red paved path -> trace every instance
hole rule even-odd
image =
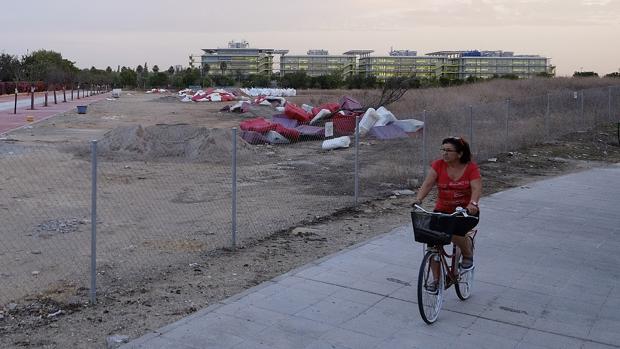
[[[17,108],[17,114],[13,114],[13,108],[6,110],[0,110],[0,133],[5,133],[22,127],[28,124],[26,118],[31,115],[34,119],[34,123],[50,118],[57,115],[72,110],[76,110],[77,105],[88,105],[94,102],[110,97],[111,93],[105,93],[88,97],[82,97],[78,100],[75,94],[73,102],[68,95],[67,102],[62,102],[62,94],[57,97],[58,104],[53,104],[53,95],[48,97],[48,106],[44,107],[42,103],[35,104],[35,110],[30,110],[30,106]],[[19,100],[24,99],[23,94],[17,97]]]

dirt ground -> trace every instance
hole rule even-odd
[[[0,309],[0,348],[106,348],[106,338],[113,335],[123,335],[135,338],[175,321],[213,303],[321,257],[408,223],[411,197],[391,195],[390,190],[374,192],[356,208],[350,208],[350,191],[339,188],[341,183],[331,181],[312,193],[302,193],[292,199],[324,200],[331,197],[332,209],[316,209],[304,219],[291,219],[287,229],[279,229],[276,233],[247,240],[236,251],[225,248],[207,249],[201,245],[192,245],[196,240],[180,240],[173,248],[191,254],[191,263],[182,257],[168,259],[164,264],[145,268],[140,272],[121,276],[114,272],[116,255],[110,254],[101,264],[100,283],[107,286],[98,294],[98,304],[88,305],[88,288],[67,281],[15,300]],[[144,126],[182,122],[192,125],[227,128],[250,116],[216,113],[223,103],[208,106],[177,103],[175,98],[137,94],[123,96],[119,101],[102,102],[90,106],[88,117],[79,117],[73,113],[66,113],[37,125],[11,134],[0,145],[0,152],[24,153],[24,162],[41,162],[41,157],[28,158],[26,149],[41,147],[59,149],[50,152],[44,161],[84,162],[85,150],[76,145],[102,136],[107,131],[120,125],[140,124]],[[590,132],[573,133],[553,142],[498,155],[495,159],[479,160],[484,180],[484,195],[549,177],[620,162],[620,149],[615,138],[615,126]],[[147,169],[135,158],[122,163],[129,172],[114,177],[110,171],[103,179],[114,184],[107,187],[111,192],[128,190],[121,184],[142,183],[137,178],[163,177],[184,168],[161,163]],[[275,162],[281,169],[293,163],[302,168],[306,165],[297,156],[302,152],[309,153],[310,146],[301,144],[284,148],[261,148],[262,155],[249,150],[256,162],[252,171],[262,172],[261,162],[269,157],[286,160],[286,164]],[[332,169],[339,166],[332,153],[311,152],[308,163],[320,162],[324,166]],[[205,200],[188,189],[174,195],[177,201]],[[119,229],[119,225],[107,227],[103,222],[102,232]],[[36,196],[37,191],[29,187],[27,196]],[[21,259],[13,264],[29,264],[29,259]],[[5,193],[10,190],[10,184],[1,186]],[[158,244],[165,240],[154,240],[149,244]],[[218,168],[218,164],[210,164],[211,169]],[[76,229],[87,230],[78,223]],[[169,224],[163,218],[159,225]],[[300,95],[295,102],[304,101]],[[84,183],[75,186],[88,186]]]

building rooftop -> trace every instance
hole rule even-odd
[[[374,52],[374,50],[350,50],[345,52],[344,51],[343,55],[357,55],[364,56],[369,55],[369,54]]]

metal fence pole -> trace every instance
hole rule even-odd
[[[510,103],[510,99],[508,99],[506,100],[505,121],[505,133],[504,148],[504,152],[507,152],[508,150],[508,143],[509,127],[508,129],[509,121]]]
[[[423,130],[422,135],[423,139],[422,141],[422,145],[423,177],[426,178],[427,172],[427,150],[426,152],[427,144],[427,136],[428,126],[426,114],[426,110],[423,110]]]
[[[356,116],[355,142],[355,163],[354,186],[354,203],[356,207],[358,205],[359,189],[359,120],[359,116]]]
[[[608,122],[612,122],[612,111],[611,107],[612,103],[612,86],[608,87]]]
[[[97,140],[92,140],[91,143],[91,277],[90,300],[91,304],[96,304],[96,236],[97,214]]]
[[[231,244],[233,249],[236,248],[237,219],[237,161],[236,157],[237,153],[237,128],[233,126],[232,131],[232,140],[233,144],[232,153],[232,227]]]
[[[472,152],[473,150],[473,128],[474,130],[473,123],[473,107],[471,104],[469,107],[469,122],[470,126],[469,133],[469,142]]]
[[[585,131],[585,127],[583,127],[583,126],[587,124],[585,121],[584,110],[584,93],[582,89],[580,92],[580,113],[581,123],[583,128]]]
[[[29,109],[33,110],[35,109],[34,106],[34,101],[35,87],[33,86],[31,86],[31,108]]]
[[[544,133],[545,131],[544,137],[545,141],[549,141],[550,130],[549,129],[550,108],[550,95],[551,94],[547,93],[546,107],[546,111],[544,117]]]

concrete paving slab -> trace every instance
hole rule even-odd
[[[616,216],[616,209],[620,203],[620,166],[611,166],[545,180],[491,195],[481,200],[482,218],[476,248],[476,284],[471,298],[463,302],[449,288],[439,321],[429,327],[419,316],[416,296],[417,274],[423,250],[413,239],[409,225],[287,273],[126,344],[122,348],[166,348],[174,344],[181,348],[414,348],[620,348],[620,271],[617,254],[620,247],[620,220]]]

